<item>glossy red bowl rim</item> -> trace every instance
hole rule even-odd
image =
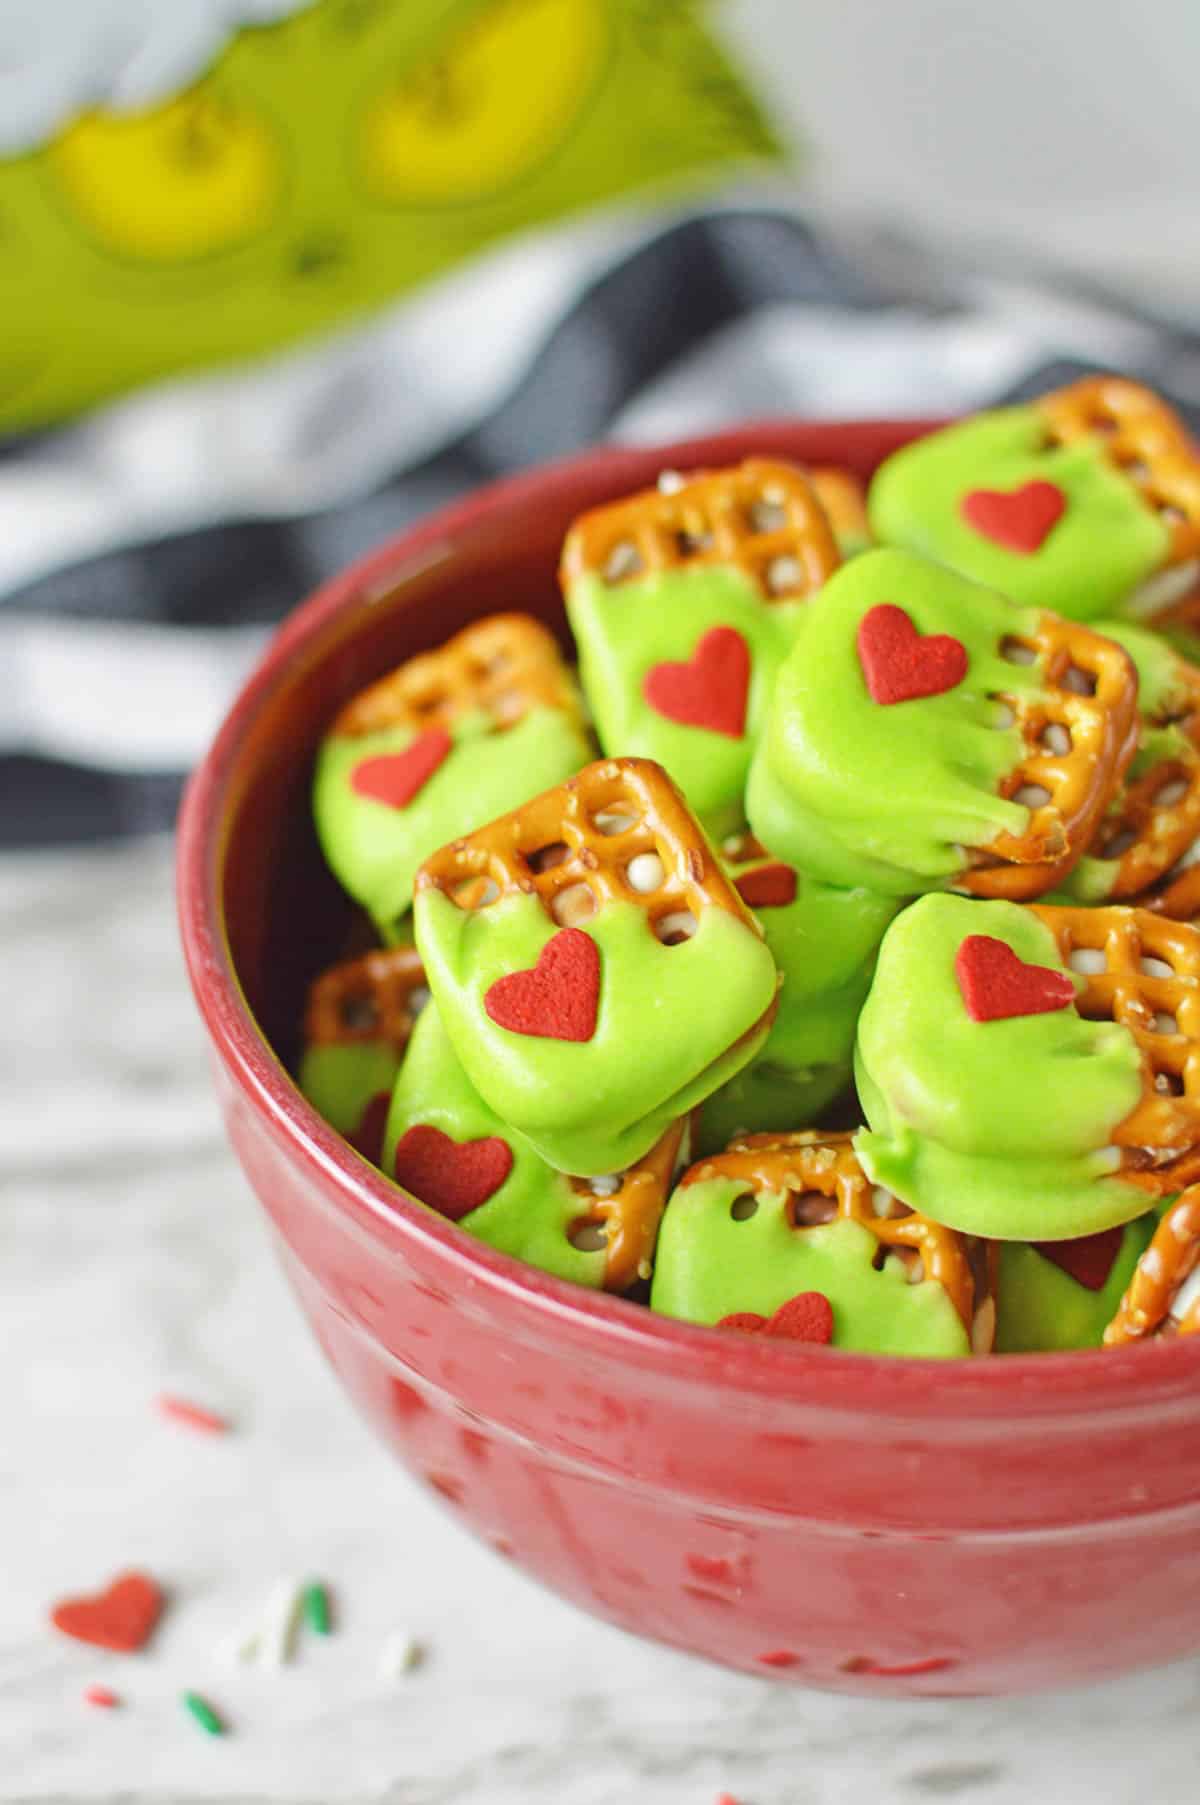
[[[401,1192],[351,1149],[306,1103],[256,1024],[241,990],[224,930],[219,884],[232,780],[252,725],[269,698],[295,677],[334,616],[374,586],[392,588],[405,567],[425,568],[450,539],[528,500],[576,491],[600,473],[617,478],[628,467],[630,488],[644,483],[647,458],[659,467],[735,461],[758,450],[787,456],[789,434],[803,434],[808,462],[845,460],[858,442],[871,457],[938,425],[931,419],[810,423],[776,418],[665,446],[601,447],[491,483],[391,538],[326,583],[289,616],[240,690],[207,753],[189,781],[180,813],[177,852],[178,908],[187,969],[208,1034],[244,1098],[283,1144],[338,1191],[338,1206],[369,1228],[376,1239],[420,1248],[441,1262],[447,1282],[462,1281],[463,1307],[478,1308],[489,1293],[500,1303],[522,1302],[543,1329],[583,1353],[630,1359],[664,1377],[874,1416],[882,1411],[910,1419],[1088,1414],[1121,1415],[1193,1401],[1200,1381],[1200,1337],[1150,1342],[1139,1347],[943,1361],[799,1347],[681,1322],[562,1281],[488,1247]]]

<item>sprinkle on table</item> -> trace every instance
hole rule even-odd
[[[118,1707],[123,1703],[120,1695],[108,1687],[100,1684],[94,1684],[87,1687],[83,1694],[84,1701],[91,1706],[104,1709],[113,1709]]]
[[[317,1635],[328,1636],[331,1632],[331,1614],[328,1588],[322,1582],[313,1582],[306,1586],[303,1596],[303,1605],[304,1615],[310,1629]]]
[[[385,1683],[395,1683],[420,1665],[425,1657],[424,1646],[408,1631],[397,1631],[390,1635],[383,1644],[379,1661],[379,1677]]]
[[[212,1705],[201,1695],[193,1691],[185,1691],[181,1696],[181,1701],[184,1707],[202,1729],[209,1735],[218,1736],[225,1734],[227,1730],[226,1724]]]
[[[168,1394],[161,1394],[156,1401],[156,1407],[163,1416],[180,1424],[205,1434],[226,1434],[231,1426],[227,1418],[205,1407],[185,1399]]]

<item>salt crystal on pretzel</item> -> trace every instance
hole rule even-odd
[[[590,1176],[622,1170],[639,1160],[668,1127],[752,1058],[767,1034],[776,1006],[777,976],[757,923],[723,873],[709,843],[666,773],[648,760],[614,759],[594,763],[562,785],[430,857],[417,875],[414,923],[432,990],[466,1073],[497,1115],[520,1130],[557,1170]]]
[[[868,501],[869,519],[879,540],[922,552],[1012,596],[1019,603],[1044,607],[1081,620],[1126,614],[1146,618],[1195,590],[1200,574],[1200,455],[1180,417],[1151,390],[1115,375],[1089,377],[1032,401],[974,416],[905,447],[886,461],[872,480]]]
[[[303,1026],[304,1046],[296,1077],[300,1089],[324,1119],[375,1164],[379,1161],[388,1104],[392,1088],[419,1013],[429,998],[423,967],[415,946],[401,945],[339,963],[318,976],[309,987]]]
[[[650,1307],[670,1315],[712,1324],[735,1316],[769,1317],[795,1294],[815,1291],[826,1297],[833,1311],[834,1345],[867,1351],[949,1356],[989,1350],[994,1311],[976,1278],[986,1269],[973,1264],[966,1238],[910,1210],[867,1178],[846,1135],[815,1130],[789,1134],[748,1136],[685,1171],[668,1205],[661,1233]]]
[[[750,755],[760,727],[774,674],[787,650],[794,622],[840,561],[829,525],[805,473],[787,463],[753,458],[735,468],[671,474],[669,483],[587,512],[572,525],[564,543],[560,576],[580,655],[581,674],[605,751],[654,757],[680,782],[703,825],[716,834],[741,826],[741,798]]]
[[[839,571],[797,628],[795,646],[779,672],[769,720],[753,762],[745,803],[753,830],[778,855],[835,885],[862,885],[894,895],[951,885],[981,896],[1034,897],[1060,883],[1081,857],[1135,749],[1137,728],[1135,670],[1124,649],[1080,624],[1032,609],[1013,609],[1003,598],[911,553],[888,549],[866,552]]]
[[[565,777],[591,755],[578,692],[552,635],[538,621],[520,614],[497,614],[473,623],[435,650],[415,656],[353,697],[337,714],[318,754],[313,800],[318,832],[331,868],[347,890],[368,909],[384,938],[392,938],[411,901],[412,880],[419,861],[445,840],[474,827],[537,788]]]

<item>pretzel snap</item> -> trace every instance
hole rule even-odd
[[[1200,930],[1144,909],[1116,906],[1091,909],[1038,904],[1031,909],[1054,936],[1062,963],[1083,982],[1075,1006],[1084,1019],[1117,1022],[1132,1035],[1141,1057],[1142,1098],[1113,1132],[1110,1140],[1120,1153],[1120,1177],[1156,1197],[1171,1194],[1200,1174]]]
[[[816,592],[840,562],[832,531],[809,478],[793,464],[752,458],[733,468],[692,472],[635,495],[585,513],[572,525],[564,543],[560,575],[564,588],[588,573],[615,587],[655,573],[696,565],[731,565],[746,574],[765,601],[795,600]]]
[[[575,1231],[592,1226],[602,1235],[605,1249],[604,1289],[623,1293],[639,1279],[649,1279],[658,1229],[672,1185],[687,1122],[683,1119],[676,1121],[642,1159],[620,1174],[596,1178],[569,1177],[568,1182],[583,1204]]]
[[[849,1220],[868,1230],[887,1253],[904,1261],[910,1284],[929,1278],[944,1287],[969,1334],[975,1317],[975,1282],[964,1236],[913,1211],[881,1187],[872,1186],[853,1151],[850,1134],[804,1131],[784,1135],[760,1134],[744,1136],[732,1142],[727,1151],[693,1165],[679,1180],[680,1188],[718,1178],[745,1184],[747,1191],[791,1194],[791,1222],[798,1232],[836,1220]]]
[[[1200,1291],[1181,1300],[1181,1294],[1200,1261],[1200,1186],[1192,1185],[1165,1211],[1148,1248],[1144,1251],[1116,1313],[1104,1333],[1105,1347],[1126,1345],[1146,1338],[1200,1333]]]
[[[424,969],[419,954],[413,945],[374,950],[361,957],[339,963],[318,976],[309,987],[304,1020],[304,1035],[307,1045],[343,1045],[382,1040],[390,1043],[399,1056],[406,1048],[417,1016],[428,999]]]
[[[484,710],[501,727],[512,727],[539,704],[579,716],[579,698],[553,635],[532,617],[513,613],[490,615],[468,626],[437,649],[414,657],[355,696],[337,715],[331,732],[338,737],[355,738],[400,725],[418,731],[448,728],[465,714]]]
[[[694,934],[706,910],[723,910],[762,936],[756,920],[720,868],[675,785],[661,768],[647,759],[614,759],[595,762],[559,786],[470,835],[440,850],[417,872],[416,887],[442,889],[461,909],[485,909],[505,895],[520,892],[536,896],[552,921],[561,927],[579,927],[608,903],[620,901],[639,905],[659,939],[668,944]]]
[[[1083,438],[1101,445],[1110,464],[1133,485],[1147,506],[1157,514],[1169,535],[1169,550],[1164,567],[1175,569],[1200,557],[1200,455],[1186,427],[1177,414],[1150,389],[1122,377],[1105,375],[1089,377],[1040,397],[1033,405],[1046,424],[1048,445],[1068,445]]]
[[[1025,757],[1002,781],[1000,794],[1029,804],[1029,824],[1023,834],[1000,833],[989,845],[974,851],[958,886],[980,896],[1025,900],[1043,893],[1068,873],[1082,856],[1122,774],[1133,756],[1138,732],[1136,671],[1122,648],[1076,622],[1042,612],[1032,633],[1011,635],[1001,648],[1002,656],[1012,663],[1037,663],[1042,682],[1035,691],[1001,691],[993,698],[1009,709],[1026,745]]]

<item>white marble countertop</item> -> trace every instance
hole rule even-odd
[[[158,842],[133,849],[26,857],[0,864],[0,979],[5,1004],[0,1049],[0,1345],[4,1409],[0,1456],[0,1801],[13,1805],[581,1805],[711,1805],[724,1790],[746,1805],[1183,1805],[1196,1799],[1200,1659],[1086,1693],[994,1702],[882,1704],[808,1694],[708,1668],[586,1619],[473,1542],[383,1453],[348,1409],[283,1286],[252,1200],[221,1135],[201,1035],[176,948],[168,847]],[[172,1603],[150,1648],[136,1656],[107,1656],[62,1638],[47,1623],[48,1604],[140,1563],[168,1585]],[[282,1576],[323,1575],[337,1594],[338,1630],[279,1673],[233,1665],[217,1651]],[[152,1404],[166,1390],[229,1412],[235,1433],[205,1438],[162,1421]],[[407,1629],[429,1646],[424,1666],[390,1686],[377,1678],[378,1649],[390,1630]],[[179,1693],[199,1689],[227,1714],[232,1734],[210,1740],[180,1710]],[[106,1713],[81,1702],[93,1681],[119,1689],[126,1708]]]

